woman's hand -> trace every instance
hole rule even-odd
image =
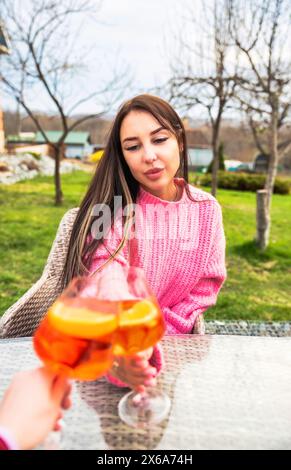
[[[61,429],[58,421],[62,415],[61,409],[68,409],[71,405],[71,401],[70,396],[71,386],[68,380],[51,373],[44,368],[39,368],[35,370],[27,371],[16,374],[4,396],[0,406],[0,425],[7,429],[14,438],[20,449],[30,449],[41,443],[50,431]]]
[[[151,358],[153,351],[152,347],[133,356],[121,356],[115,357],[113,368],[109,372],[109,374],[126,384],[133,389],[139,392],[143,392],[146,386],[156,386],[156,378],[157,370],[149,364],[149,359]]]

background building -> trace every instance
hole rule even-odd
[[[43,136],[40,132],[23,132],[18,135],[9,135],[7,138],[7,144],[8,152],[12,154],[15,153],[26,153],[31,152],[40,154],[53,156],[54,152],[52,147],[48,146]],[[70,132],[65,139],[64,148],[64,156],[68,158],[73,158],[82,159],[91,153],[92,147],[89,132]],[[61,136],[61,131],[46,131],[46,135],[51,143],[57,143]]]
[[[189,169],[199,171],[208,166],[211,162],[213,158],[213,153],[212,148],[208,140],[202,131],[198,129],[186,129],[186,138],[188,147],[189,165]]]

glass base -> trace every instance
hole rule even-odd
[[[143,393],[137,393],[133,391],[125,395],[119,402],[118,407],[119,415],[120,419],[130,426],[141,428],[147,427],[150,425],[158,424],[166,418],[169,412],[171,403],[169,398],[166,394],[155,389],[148,389]]]

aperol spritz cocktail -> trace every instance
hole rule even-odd
[[[157,301],[146,280],[144,272],[141,268],[133,267],[125,267],[121,270],[115,263],[115,269],[112,265],[110,278],[115,279],[114,284],[117,286],[123,285],[121,292],[118,286],[115,291],[119,297],[119,313],[118,328],[115,334],[113,351],[115,356],[132,356],[153,346],[161,339],[165,332],[165,321]],[[129,425],[137,427],[144,427],[158,423],[166,417],[170,408],[170,401],[167,395],[160,391],[154,388],[145,388],[141,394],[133,391],[125,395],[119,403],[118,408],[120,418]]]
[[[165,322],[158,306],[155,300],[151,295],[145,299],[126,300],[120,301],[119,312],[118,328],[115,335],[114,346],[113,351],[116,356],[132,355],[145,350],[155,345],[162,337],[165,331]]]
[[[72,378],[82,380],[94,380],[100,377],[109,370],[113,362],[113,340],[118,324],[118,312],[119,306],[118,302],[98,298],[98,286],[92,278],[75,278],[57,300],[52,305],[36,331],[34,337],[34,347],[37,354],[47,367],[56,373]]]

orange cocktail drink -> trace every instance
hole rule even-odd
[[[119,308],[117,302],[102,300],[92,297],[68,295],[72,290],[72,286],[69,286],[69,291],[65,291],[50,308],[47,314],[39,326],[34,336],[34,349],[46,366],[56,373],[72,378],[82,380],[94,380],[100,377],[111,368],[113,360],[113,342],[118,323],[117,313]],[[77,284],[81,280],[73,280],[73,286]]]
[[[118,322],[119,326],[115,336],[113,350],[115,355],[133,355],[155,345],[162,337],[165,331],[165,324],[164,319],[156,301],[150,297],[147,299],[141,299],[125,300],[120,302],[119,318]]]

